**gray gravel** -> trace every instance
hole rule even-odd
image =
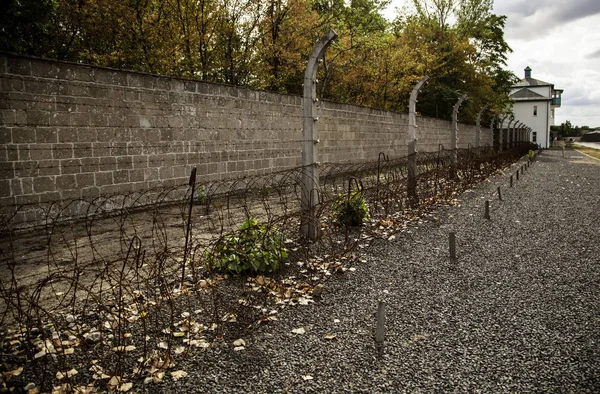
[[[397,235],[394,240],[377,240],[364,250],[367,263],[355,263],[356,271],[349,271],[328,282],[322,300],[310,305],[287,308],[279,314],[279,320],[260,327],[246,337],[246,350],[235,352],[228,346],[197,353],[176,367],[187,371],[190,376],[175,383],[167,381],[148,389],[152,391],[246,393],[429,392],[600,392],[600,181],[600,163],[573,151],[564,159],[561,152],[545,151],[511,190],[508,186],[508,172],[494,177],[461,196],[461,206],[441,208]],[[387,336],[383,351],[374,346],[375,312],[378,298],[387,302]],[[457,232],[457,261],[448,259],[448,234],[451,230]],[[491,221],[482,218],[485,199],[491,200]],[[497,201],[496,186],[502,186],[503,201]],[[305,327],[306,334],[292,334],[292,328]],[[325,334],[336,334],[335,340],[324,339]]]

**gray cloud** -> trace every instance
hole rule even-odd
[[[529,38],[538,37],[563,24],[596,15],[600,13],[600,0],[579,0],[570,2],[563,0],[502,0],[495,3],[494,13],[508,16],[507,25],[507,36],[514,38],[527,37]]]
[[[582,96],[575,97],[571,98],[567,95],[566,96],[563,100],[563,104],[565,105],[572,106],[596,106],[599,104],[599,100],[595,100],[588,97]]]
[[[545,11],[549,11],[552,16],[552,23],[567,22],[591,16],[600,13],[600,1],[596,0],[579,0],[575,1],[555,0],[532,0],[526,1],[522,0],[496,1],[495,8],[495,12],[519,18],[526,18],[534,15],[539,12]]]
[[[596,50],[596,51],[586,55],[585,57],[589,59],[600,58],[600,49]]]

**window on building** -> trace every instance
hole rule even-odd
[[[539,115],[537,113],[537,106],[534,106],[533,109],[533,115],[535,116]]]
[[[534,131],[532,134],[532,140],[534,143],[537,142],[537,132]]]

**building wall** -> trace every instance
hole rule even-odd
[[[550,105],[549,101],[517,101],[513,107],[513,111],[515,118],[533,129],[533,131],[537,132],[537,143],[544,148],[548,148],[549,134],[549,126],[551,125],[550,110]],[[534,105],[538,107],[538,116],[533,116],[533,109]]]
[[[291,168],[301,164],[302,114],[300,97],[285,95],[183,79],[108,69],[4,54],[0,56],[0,205],[27,204],[64,199],[89,198],[100,194],[144,190],[157,186],[186,184],[192,167],[198,166],[198,182],[227,179]],[[318,126],[320,162],[376,160],[380,151],[392,157],[406,156],[407,114],[323,101],[320,105]],[[418,117],[418,150],[436,151],[440,144],[449,149],[451,121]],[[459,125],[459,148],[475,143],[475,126]],[[491,131],[485,128],[481,140],[482,145],[492,143]]]

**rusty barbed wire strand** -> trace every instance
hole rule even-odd
[[[156,377],[153,371],[165,370],[178,355],[218,344],[224,338],[240,337],[240,332],[273,317],[265,306],[274,295],[280,303],[305,302],[316,285],[332,279],[332,273],[344,271],[343,262],[353,255],[361,239],[377,236],[375,224],[421,209],[438,200],[449,198],[521,157],[532,147],[521,143],[517,148],[500,152],[489,146],[453,151],[421,152],[416,154],[418,206],[411,206],[407,195],[408,157],[390,158],[381,153],[376,161],[319,164],[317,218],[321,232],[320,239],[312,243],[298,235],[303,213],[301,209],[303,167],[226,180],[203,181],[200,173],[193,187],[189,183],[84,198],[0,206],[0,352],[7,355],[7,365],[26,365],[43,390],[50,391],[58,371],[67,371],[74,352],[83,347],[91,360],[101,360],[90,366],[97,376],[117,376],[123,382],[139,377]],[[250,217],[264,224],[268,232],[282,234],[289,253],[287,264],[302,263],[314,272],[301,284],[278,276],[249,278],[241,282],[225,280],[227,276],[210,271],[205,256]],[[336,223],[333,212],[336,200],[348,193],[349,185],[364,198],[374,225],[352,228]],[[449,175],[456,154],[456,178]],[[70,378],[73,383],[81,382],[80,377]],[[44,368],[36,366],[43,357]]]

